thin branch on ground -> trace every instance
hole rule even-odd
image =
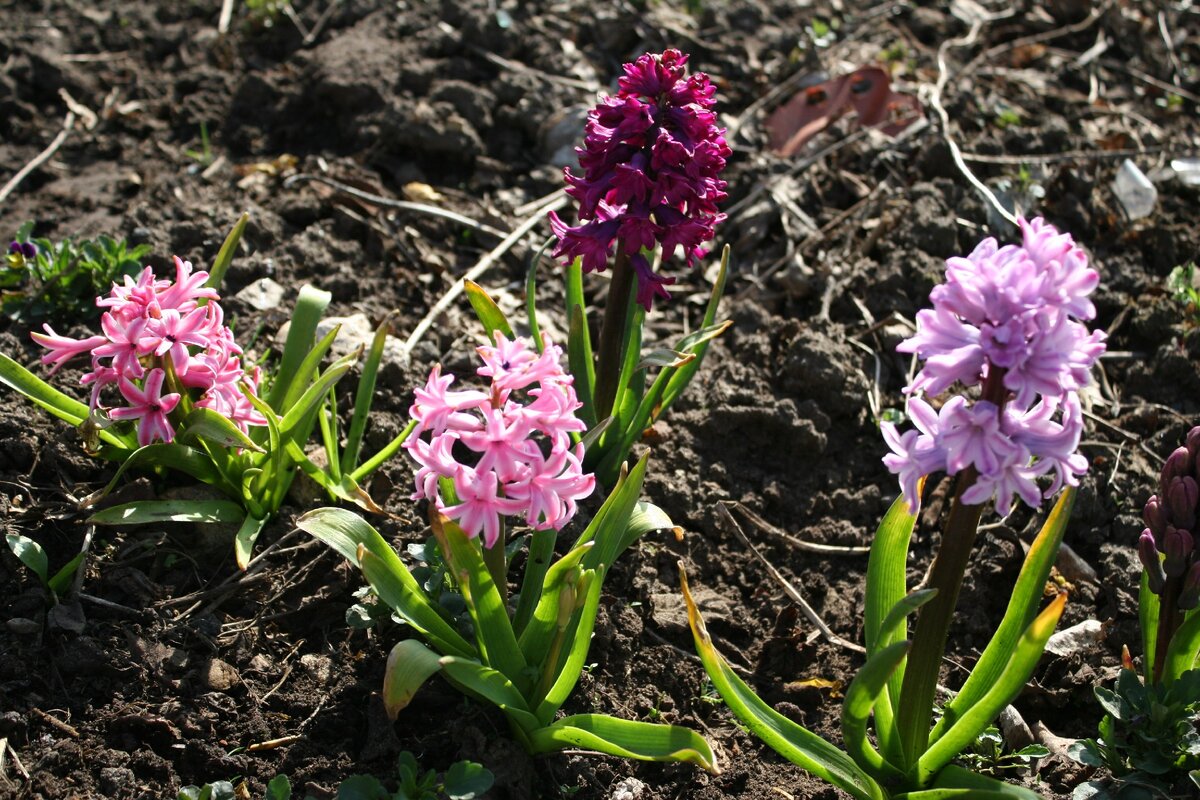
[[[456,280],[449,289],[418,324],[401,348],[401,356],[403,361],[407,362],[414,348],[440,315],[445,312],[464,290],[466,281],[475,281],[529,232],[540,223],[548,212],[562,208],[568,202],[565,194],[556,196],[547,203],[536,210],[494,248],[482,257],[479,262],[460,279]]]
[[[965,152],[961,153],[964,160],[975,163],[1018,166],[1024,164],[1044,164],[1080,160],[1115,160],[1159,153],[1165,150],[1165,145],[1149,145],[1143,148],[1131,148],[1112,150],[1098,150],[1092,151],[1078,150],[1055,153],[1037,153],[1017,156],[1013,155],[991,155]],[[1182,153],[1178,155],[1188,155],[1188,153]]]
[[[735,509],[757,528],[765,532],[782,539],[798,550],[828,555],[861,555],[870,553],[870,547],[864,546],[852,546],[830,545],[802,540],[771,524],[756,513],[739,502],[728,502],[724,504]]]
[[[5,202],[9,196],[27,176],[50,159],[62,145],[72,130],[76,119],[75,111],[68,111],[65,117],[60,131],[46,148],[23,167],[0,189],[0,203]]]
[[[508,235],[503,231],[453,211],[428,204],[392,199],[360,189],[325,176],[305,173],[289,176],[284,182],[284,188],[292,188],[300,182],[317,182],[334,189],[339,192],[369,204],[390,208],[424,214],[449,220],[481,232],[502,238]]]
[[[781,586],[788,597],[799,606],[805,617],[815,626],[826,641],[859,653],[866,653],[865,648],[839,636],[831,630],[817,613],[807,602],[800,593],[758,549],[749,539],[729,511],[725,504],[718,503],[716,507],[721,517],[731,528],[739,539],[764,566],[772,578]]]

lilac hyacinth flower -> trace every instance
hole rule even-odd
[[[951,475],[973,467],[978,478],[962,495],[963,503],[982,504],[993,498],[998,510],[1008,514],[1016,497],[1034,508],[1065,485],[1075,486],[1087,467],[1086,459],[1076,452],[1082,431],[1082,413],[1077,394],[1088,382],[1091,367],[1105,350],[1104,332],[1089,332],[1083,323],[1096,315],[1088,296],[1098,284],[1098,274],[1088,266],[1085,252],[1043,219],[1021,220],[1022,244],[1001,246],[993,238],[984,239],[969,256],[947,259],[945,282],[931,290],[933,308],[917,312],[917,333],[897,346],[900,352],[916,354],[924,364],[909,388],[908,410],[918,429],[901,435],[891,422],[880,423],[891,452],[883,462],[898,477],[910,508],[916,509],[918,478],[939,470]],[[971,402],[964,396],[950,397],[936,413],[922,396],[939,395],[954,386],[984,386],[984,398]],[[1052,483],[1043,492],[1036,479],[1052,473]]]
[[[568,194],[579,202],[579,226],[569,226],[552,211],[549,219],[558,243],[553,254],[569,261],[580,257],[584,271],[603,271],[618,248],[627,255],[637,276],[637,301],[649,311],[655,298],[669,298],[666,288],[675,279],[656,273],[642,251],[661,245],[664,262],[682,250],[682,258],[689,267],[706,252],[702,245],[713,238],[715,226],[726,217],[717,210],[727,184],[719,177],[731,152],[713,111],[715,88],[704,73],[686,75],[687,56],[671,48],[660,54],[646,54],[625,65],[617,96],[603,96],[588,117],[584,146],[577,149],[582,176],[565,169]]]

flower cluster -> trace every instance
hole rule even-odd
[[[579,202],[580,226],[569,227],[553,212],[549,215],[552,228],[559,241],[553,255],[569,259],[580,258],[585,271],[603,271],[618,241],[638,277],[637,300],[649,311],[655,297],[669,298],[665,286],[674,280],[656,273],[643,252],[661,244],[664,259],[670,258],[680,246],[688,267],[705,254],[702,243],[712,240],[715,226],[725,218],[716,207],[725,197],[725,182],[718,178],[731,151],[713,112],[715,90],[706,74],[685,75],[686,55],[670,48],[659,55],[647,54],[625,65],[617,96],[603,96],[588,118],[583,148],[577,148],[582,177],[565,170],[568,194]]]
[[[1187,434],[1185,446],[1177,448],[1168,458],[1162,470],[1157,494],[1150,497],[1144,508],[1143,518],[1147,527],[1141,534],[1138,545],[1139,557],[1147,571],[1149,586],[1154,593],[1162,595],[1167,579],[1180,579],[1177,607],[1184,610],[1196,608],[1200,603],[1200,555],[1196,548],[1196,539],[1200,534],[1200,439],[1200,427],[1195,427]]]
[[[175,432],[170,417],[182,400],[180,392],[193,389],[198,396],[190,406],[214,409],[246,431],[248,426],[267,424],[241,390],[243,381],[255,393],[261,373],[257,367],[249,374],[240,363],[241,350],[225,322],[217,291],[205,286],[208,272],[193,272],[192,264],[175,257],[176,280],[157,279],[151,267],[146,267],[136,279],[126,276],[123,285],[114,284],[108,296],[97,298],[97,306],[104,309],[100,321],[103,334],[78,340],[56,334],[48,324],[44,325],[45,333],[32,333],[33,339],[50,351],[41,360],[52,367],[51,375],[77,355],[91,354],[92,371],[83,376],[82,383],[91,386],[91,409],[101,408],[102,391],[114,385],[127,404],[108,411],[115,420],[138,420],[138,440],[141,445],[174,439]],[[170,373],[176,377],[168,393],[162,393]]]
[[[896,349],[915,354],[925,363],[909,388],[908,412],[917,428],[901,435],[892,423],[882,423],[882,432],[892,451],[883,461],[897,475],[911,508],[917,506],[919,478],[938,470],[952,474],[973,466],[979,478],[961,497],[966,504],[981,504],[994,497],[998,511],[1009,513],[1015,495],[1034,509],[1065,484],[1075,486],[1088,461],[1076,451],[1082,430],[1082,415],[1077,392],[1088,383],[1090,368],[1105,350],[1103,331],[1090,333],[1080,321],[1094,318],[1095,309],[1088,296],[1098,284],[1098,273],[1089,267],[1086,254],[1070,238],[1042,220],[1020,221],[1023,243],[1000,247],[993,238],[984,239],[969,256],[947,259],[946,282],[931,290],[932,309],[918,312],[916,334]],[[936,411],[921,395],[938,395],[955,384],[984,386],[984,398],[971,403],[961,396],[951,398]],[[1053,482],[1043,494],[1036,478],[1053,472]]]
[[[490,548],[501,534],[501,517],[522,514],[528,524],[538,529],[560,529],[575,514],[577,501],[590,495],[595,485],[594,475],[582,473],[583,444],[571,446],[571,433],[585,431],[585,424],[574,415],[581,406],[575,395],[571,377],[560,366],[562,349],[547,342],[540,355],[521,337],[511,341],[497,331],[494,345],[477,348],[484,364],[476,373],[491,380],[490,391],[449,391],[455,376],[441,374],[440,365],[434,367],[424,388],[416,390],[410,413],[417,425],[404,446],[419,465],[413,499],[431,499],[443,514],[457,522],[469,537],[481,535]],[[439,479],[451,479],[457,503],[446,503],[440,493]],[[518,402],[518,391],[527,396],[528,402]]]

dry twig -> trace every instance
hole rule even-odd
[[[724,504],[734,508],[740,513],[752,524],[761,530],[784,540],[794,547],[799,550],[827,555],[858,555],[870,553],[870,547],[860,546],[849,546],[831,545],[805,541],[793,536],[773,525],[739,502],[731,502]]]
[[[859,653],[866,653],[865,648],[842,638],[832,631],[799,592],[765,556],[759,551],[742,530],[725,505],[718,503],[717,508],[722,518],[732,529],[738,538],[765,567],[770,575],[783,589],[786,595],[799,606],[806,618],[815,626],[826,641]]]
[[[0,189],[0,203],[5,202],[8,197],[27,176],[51,158],[63,144],[73,128],[76,118],[75,111],[68,111],[60,131],[46,148],[23,167]]]

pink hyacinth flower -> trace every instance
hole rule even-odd
[[[112,409],[110,416],[117,420],[140,420],[138,427],[138,441],[140,445],[145,446],[155,441],[171,442],[174,437],[174,430],[168,418],[169,414],[176,408],[181,399],[178,393],[161,394],[165,376],[164,370],[155,368],[146,374],[144,386],[140,389],[124,376],[118,381],[121,393],[130,406]]]

